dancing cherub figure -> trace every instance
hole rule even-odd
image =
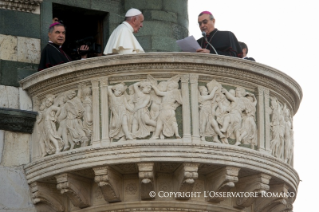
[[[129,140],[133,139],[132,135],[129,129],[128,118],[129,120],[128,112],[126,111],[132,111],[133,109],[134,108],[130,107],[124,94],[125,91],[127,87],[122,83],[112,86],[108,86],[108,91],[110,102],[111,117],[110,120],[110,130],[109,135],[111,139],[111,140],[116,139],[120,139],[119,141]]]
[[[229,113],[226,113],[223,118],[222,128],[220,130],[221,132],[226,133],[226,137],[221,140],[225,143],[228,143],[227,138],[231,136],[232,134],[236,134],[235,135],[236,142],[235,145],[237,145],[241,144],[240,141],[240,132],[242,120],[242,113],[245,109],[245,105],[244,101],[245,97],[244,97],[246,93],[244,88],[238,87],[237,86],[235,93],[235,95],[223,88],[222,91],[225,95],[228,100],[231,101],[230,110],[229,108]]]
[[[37,123],[42,125],[41,129],[43,130],[42,135],[40,141],[40,147],[42,152],[42,156],[46,156],[46,155],[54,153],[58,153],[62,150],[64,145],[62,141],[62,140],[57,133],[55,123],[60,113],[60,108],[54,105],[53,104],[55,96],[50,94],[48,94],[43,101],[43,103],[41,106],[40,110],[42,111],[41,116]]]
[[[200,136],[202,141],[205,141],[205,136],[212,135],[215,142],[220,142],[217,135],[218,135],[222,138],[226,137],[221,133],[221,132],[215,119],[215,111],[217,104],[214,104],[214,108],[213,105],[213,98],[214,100],[216,95],[215,95],[218,88],[216,85],[208,95],[208,89],[204,86],[199,86],[200,95],[199,96],[199,104],[200,112],[199,110],[200,122]]]
[[[134,114],[132,128],[133,135],[138,138],[144,138],[150,135],[150,131],[151,133],[156,125],[156,122],[150,118],[150,114],[148,108],[150,106],[151,102],[150,100],[151,98],[150,94],[151,90],[151,83],[147,81],[141,81],[143,82],[138,82],[134,84],[135,97]]]
[[[166,137],[171,137],[175,134],[176,138],[181,138],[178,131],[178,125],[176,120],[175,111],[178,106],[182,104],[182,99],[180,91],[178,89],[179,85],[178,84],[179,77],[178,76],[178,80],[168,80],[167,83],[167,91],[164,92],[159,90],[156,85],[152,85],[153,88],[156,94],[163,97],[161,109],[156,123],[156,128],[152,138],[157,140],[162,132]]]

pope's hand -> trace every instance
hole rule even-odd
[[[196,52],[201,53],[210,53],[210,50],[206,49],[197,49]]]

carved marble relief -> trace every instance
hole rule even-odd
[[[76,146],[88,146],[91,139],[92,131],[92,88],[83,84],[79,84],[77,92],[74,90],[67,91],[56,96],[51,94],[49,94],[43,99],[39,108],[39,115],[37,121],[37,132],[42,156],[44,156],[72,149]]]
[[[205,142],[205,137],[213,137],[213,142],[228,144],[228,138],[235,139],[235,145],[245,144],[249,144],[253,146],[257,144],[257,129],[255,116],[256,110],[257,100],[254,95],[254,94],[246,92],[244,88],[238,86],[236,90],[230,89],[229,91],[222,87],[222,85],[214,79],[206,84],[206,86],[198,86],[199,92],[198,98],[199,106],[200,134],[201,140]]]
[[[166,81],[159,82],[150,75],[148,75],[146,80],[134,83],[128,87],[129,93],[126,93],[127,86],[124,83],[120,83],[112,86],[108,86],[109,106],[111,112],[110,119],[110,130],[109,135],[112,141],[117,138],[119,141],[130,140],[137,138],[146,138],[152,134],[152,139],[162,139],[172,137],[181,138],[178,132],[178,126],[175,113],[176,108],[182,104],[182,98],[178,83],[180,79],[179,75],[173,77]]]
[[[270,125],[271,135],[270,148],[271,146],[272,154],[276,157],[282,159],[286,162],[290,164],[292,163],[293,153],[293,147],[294,143],[293,138],[293,121],[291,113],[289,109],[286,104],[280,103],[276,97],[272,97],[270,103],[271,107],[271,121]]]

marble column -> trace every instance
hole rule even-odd
[[[181,82],[183,103],[182,108],[183,127],[183,141],[187,142],[191,142],[191,129],[190,110],[189,91],[189,85],[188,87],[189,81],[189,74],[186,74],[181,76]]]
[[[102,145],[106,145],[110,143],[109,132],[109,117],[108,98],[108,77],[104,77],[100,82],[101,90],[101,115],[102,133]]]
[[[99,94],[99,83],[98,79],[93,79],[92,81],[91,79],[92,87],[92,96],[93,102],[92,100],[93,112],[93,127],[92,146],[94,147],[98,147],[101,145],[100,140],[100,119],[99,115],[100,113]]]
[[[198,75],[196,74],[190,74],[191,93],[191,99],[192,117],[192,140],[195,141],[200,141],[199,126],[199,117],[198,98]]]

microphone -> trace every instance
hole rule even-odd
[[[207,32],[203,31],[202,32],[203,37],[206,37],[206,33]]]
[[[202,31],[202,34],[205,40],[208,44],[209,45],[211,46],[214,51],[216,55],[218,55],[217,51],[215,49],[208,41],[206,36],[206,32],[204,31]]]

